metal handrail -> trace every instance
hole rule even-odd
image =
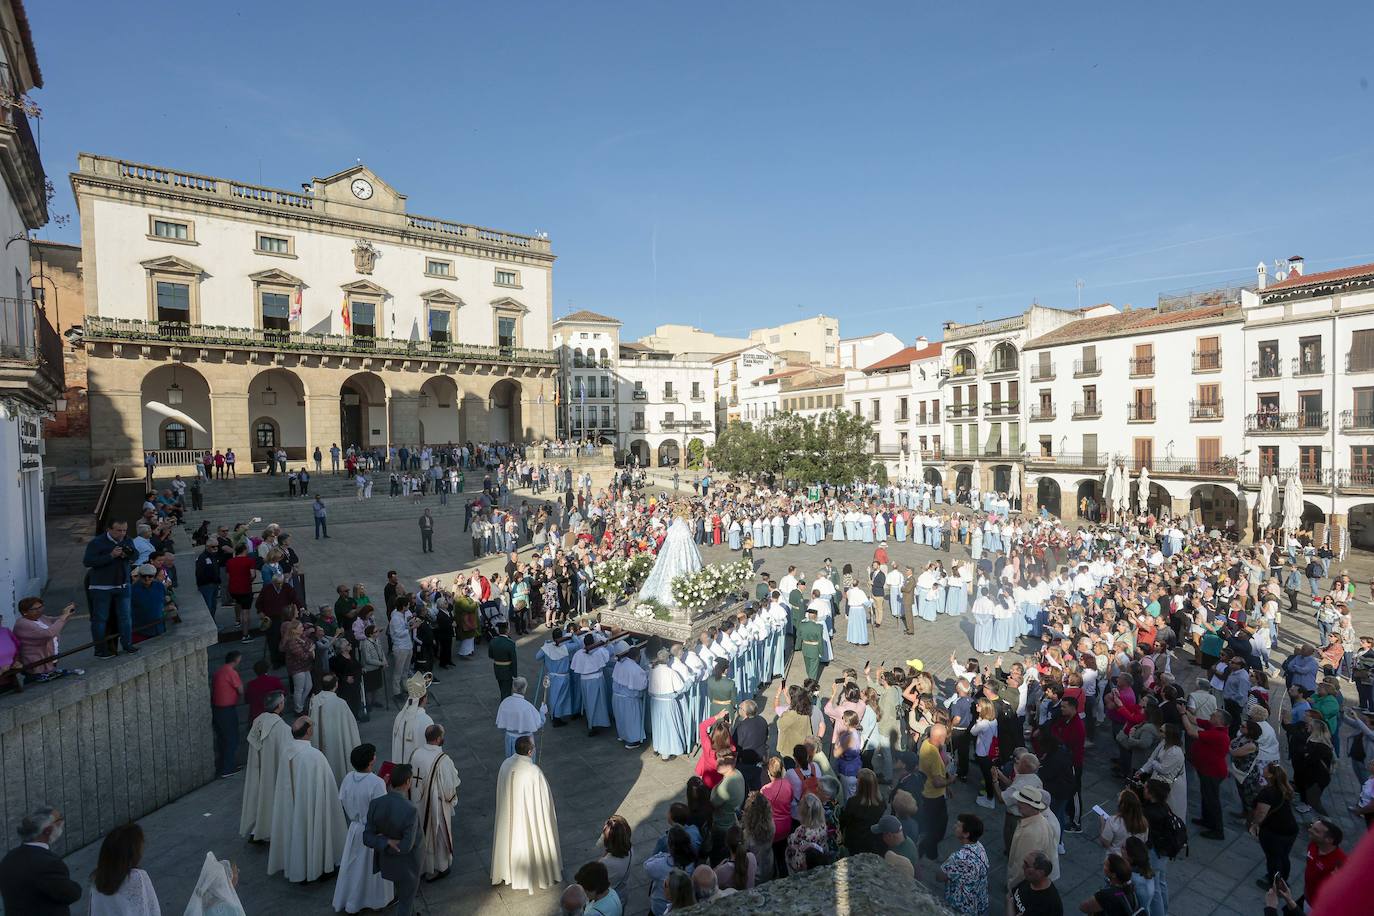
[[[49,664],[96,647],[103,642],[117,654],[119,635],[118,632],[87,642],[35,661],[22,664],[19,670],[26,675],[30,669]],[[178,610],[169,615],[165,613],[160,619],[131,629],[132,634],[162,626],[169,626],[182,623]],[[15,684],[17,692],[22,692],[26,689],[22,682],[23,678],[15,678]]]
[[[103,486],[94,511],[96,534],[102,533],[105,528],[105,518],[117,480],[117,467],[110,470]]]

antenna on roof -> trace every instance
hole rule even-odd
[[[1077,308],[1081,310],[1082,306],[1082,291],[1085,285],[1085,281],[1080,278],[1074,281],[1077,295]]]

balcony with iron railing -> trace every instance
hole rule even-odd
[[[1154,422],[1156,418],[1156,404],[1152,402],[1127,402],[1127,421],[1137,423]]]
[[[1090,359],[1079,359],[1074,361],[1074,377],[1078,378],[1099,376],[1102,371],[1102,364],[1100,360],[1096,358]]]
[[[35,405],[51,409],[53,400],[65,390],[64,360],[62,339],[48,319],[45,310],[32,299],[0,298],[0,390],[22,396]]]
[[[1072,411],[1072,418],[1075,420],[1100,418],[1102,415],[1101,402],[1095,401],[1074,401]]]
[[[374,337],[290,331],[286,332],[163,321],[87,316],[83,325],[85,341],[160,343],[232,350],[262,350],[404,358],[426,357],[458,361],[557,366],[557,353],[551,350]]]
[[[1374,354],[1350,351],[1346,355],[1346,372],[1353,373],[1374,372]]]
[[[1319,376],[1325,373],[1325,362],[1323,354],[1313,354],[1315,355],[1292,357],[1292,373],[1294,378]]]
[[[1251,378],[1255,380],[1280,378],[1282,374],[1282,365],[1277,355],[1261,357],[1251,362]]]
[[[1189,405],[1189,411],[1190,419],[1197,421],[1218,421],[1224,418],[1224,406],[1222,398],[1214,400],[1190,400]]]
[[[1214,458],[1192,457],[1173,457],[1141,459],[1128,459],[1128,466],[1138,472],[1141,466],[1148,466],[1151,475],[1235,479],[1239,469],[1239,464],[1236,458],[1229,456],[1219,456]]]
[[[1329,429],[1329,412],[1324,410],[1307,410],[1292,412],[1268,412],[1262,411],[1246,415],[1246,431],[1252,433],[1292,433],[1321,432]]]
[[[983,406],[987,416],[994,417],[1004,417],[1014,415],[1019,411],[1019,400],[986,401]]]
[[[1330,487],[1334,478],[1340,486],[1340,476],[1333,473],[1331,468],[1306,466],[1297,468],[1288,467],[1284,468],[1244,466],[1236,469],[1235,477],[1243,488],[1256,489],[1260,486],[1262,477],[1269,476],[1277,477],[1280,485],[1284,485],[1296,475],[1305,489],[1325,489]]]
[[[1030,378],[1032,382],[1049,381],[1056,378],[1055,366],[1053,362],[1045,363],[1036,362],[1032,364],[1030,372]]]
[[[1347,409],[1340,413],[1341,428],[1343,431],[1358,430],[1374,430],[1374,410],[1368,409],[1359,409],[1353,410]]]
[[[1054,402],[1047,403],[1043,403],[1032,404],[1029,411],[1029,420],[1033,422],[1053,420],[1057,416]]]
[[[947,411],[947,416],[951,419],[958,419],[978,416],[978,405],[974,403],[965,404],[961,403],[955,403],[948,406]]]
[[[1106,452],[1086,453],[1069,453],[1065,452],[1054,455],[1028,455],[1025,462],[1030,466],[1040,466],[1070,469],[1097,469],[1106,467],[1110,456]]]
[[[1197,373],[1221,371],[1222,365],[1222,356],[1220,350],[1192,351],[1192,370]]]
[[[1019,372],[1020,366],[1019,361],[1014,358],[994,358],[985,367],[984,372],[984,376],[989,376],[1015,373]]]
[[[25,103],[17,91],[7,68],[0,71],[0,159],[5,173],[7,189],[25,224],[35,229],[47,224],[49,217],[48,210],[47,179],[29,121]]]
[[[1374,491],[1374,467],[1365,466],[1353,468],[1340,469],[1336,475],[1337,486],[1344,490],[1349,490],[1367,492]]]
[[[1155,373],[1155,359],[1152,355],[1148,357],[1133,357],[1128,360],[1129,377],[1134,378],[1153,377]]]

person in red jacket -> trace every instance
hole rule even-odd
[[[1309,908],[1315,905],[1319,891],[1327,880],[1346,863],[1347,855],[1340,847],[1343,837],[1343,830],[1329,818],[1319,817],[1308,826],[1309,844],[1307,849],[1304,876],[1303,898]]]
[[[1191,739],[1192,762],[1199,778],[1201,802],[1201,816],[1192,822],[1202,827],[1201,837],[1218,840],[1224,839],[1224,833],[1220,790],[1229,773],[1229,714],[1218,708],[1207,721],[1199,722],[1193,713],[1185,711],[1182,717],[1183,727]]]
[[[1081,791],[1086,742],[1086,727],[1079,713],[1079,704],[1077,699],[1066,695],[1059,704],[1059,717],[1049,725],[1050,732],[1069,750],[1073,764],[1075,792],[1070,809],[1073,813],[1069,820],[1069,825],[1076,826],[1081,822]]]

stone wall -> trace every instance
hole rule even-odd
[[[0,823],[9,838],[23,815],[45,804],[57,807],[65,816],[65,832],[56,851],[61,854],[101,838],[111,827],[145,815],[213,779],[213,751],[206,649],[216,640],[215,626],[208,615],[196,612],[161,636],[141,644],[139,653],[96,662],[84,674],[0,697],[0,764],[5,775],[0,802]],[[85,636],[71,629],[73,640]]]
[[[834,865],[804,872],[798,875],[761,884],[754,889],[729,896],[697,908],[716,916],[766,914],[770,916],[816,916],[821,913],[839,916],[877,916],[881,914],[902,914],[906,916],[954,916],[922,884],[900,876],[880,858],[870,853],[842,859]]]

